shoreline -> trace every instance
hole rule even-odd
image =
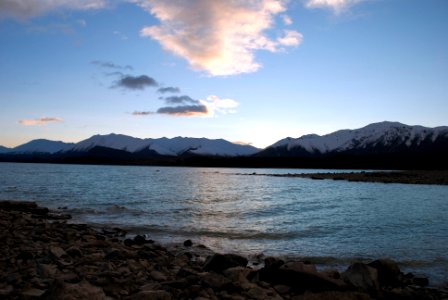
[[[239,175],[262,176],[307,178],[315,180],[324,180],[328,179],[335,180],[341,180],[355,182],[395,183],[406,184],[419,184],[442,185],[448,185],[448,171],[444,170],[438,171],[430,171],[415,170],[411,171],[372,171],[367,172],[363,171],[357,172],[312,173],[300,173],[296,174],[292,173],[286,174],[261,174],[257,173],[247,174],[237,174]]]
[[[354,262],[344,273],[333,270],[317,271],[315,265],[305,261],[286,261],[273,257],[266,257],[261,264],[248,266],[247,258],[239,255],[215,253],[205,246],[195,244],[190,240],[169,249],[141,235],[129,238],[124,230],[117,228],[98,229],[85,224],[69,223],[70,216],[51,211],[32,202],[0,201],[1,252],[0,265],[0,296],[4,299],[193,299],[401,299],[447,299],[447,291],[428,287],[429,279],[402,273],[395,262],[387,259],[378,259],[367,264]]]

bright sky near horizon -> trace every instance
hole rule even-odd
[[[173,137],[177,136],[219,138],[265,147],[287,136],[296,137],[310,133],[325,134],[341,129],[361,127],[371,123],[385,120],[432,127],[448,124],[448,1],[440,0],[202,0],[0,0],[0,145],[11,147],[39,138],[76,142],[96,134],[118,133],[144,138]]]

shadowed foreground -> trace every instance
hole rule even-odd
[[[306,262],[294,261],[285,262],[277,258],[269,257],[249,268],[247,258],[232,254],[217,254],[201,245],[195,245],[189,240],[169,250],[142,236],[136,236],[132,239],[126,238],[126,232],[118,228],[96,229],[84,224],[71,224],[66,222],[71,216],[50,211],[31,202],[0,201],[0,298],[5,299],[233,299],[448,299],[448,294],[440,290],[427,288],[428,279],[402,273],[395,262],[385,259],[374,261],[368,264],[355,263],[342,273],[332,270],[317,272],[315,266]]]

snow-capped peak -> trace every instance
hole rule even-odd
[[[124,135],[111,133],[107,135],[95,135],[91,137],[76,144],[71,150],[74,151],[87,151],[94,147],[99,146],[104,147],[131,152],[135,152],[144,148],[148,145],[148,142],[142,139]]]
[[[434,141],[440,136],[448,136],[448,127],[427,128],[422,126],[411,126],[396,122],[385,122],[376,123],[370,124],[362,128],[353,130],[341,130],[325,135],[321,136],[313,134],[294,139],[287,138],[280,141],[267,148],[273,148],[286,145],[288,150],[297,148],[301,148],[310,153],[318,153],[323,154],[331,152],[339,152],[356,149],[365,149],[369,147],[382,146],[388,147],[398,143],[409,147],[412,145],[420,145],[421,142],[428,139]]]

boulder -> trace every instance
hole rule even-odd
[[[96,300],[109,300],[110,298],[106,296],[102,288],[97,287],[92,285],[86,281],[82,281],[82,282],[75,284],[64,283],[55,288],[50,298],[52,299],[69,300],[85,299]]]
[[[381,286],[388,287],[395,287],[400,285],[400,279],[401,273],[398,264],[392,260],[388,259],[380,259],[372,262],[367,265],[376,269],[378,273],[378,280]]]
[[[380,286],[378,278],[378,271],[374,268],[362,263],[354,263],[344,272],[341,275],[344,280],[349,284],[354,287],[360,290],[368,293],[372,295],[377,295],[378,291],[379,293]]]
[[[214,255],[208,258],[203,268],[206,271],[212,271],[220,273],[221,272],[229,268],[241,266],[243,267],[247,266],[248,261],[246,258],[233,254],[214,254]]]

